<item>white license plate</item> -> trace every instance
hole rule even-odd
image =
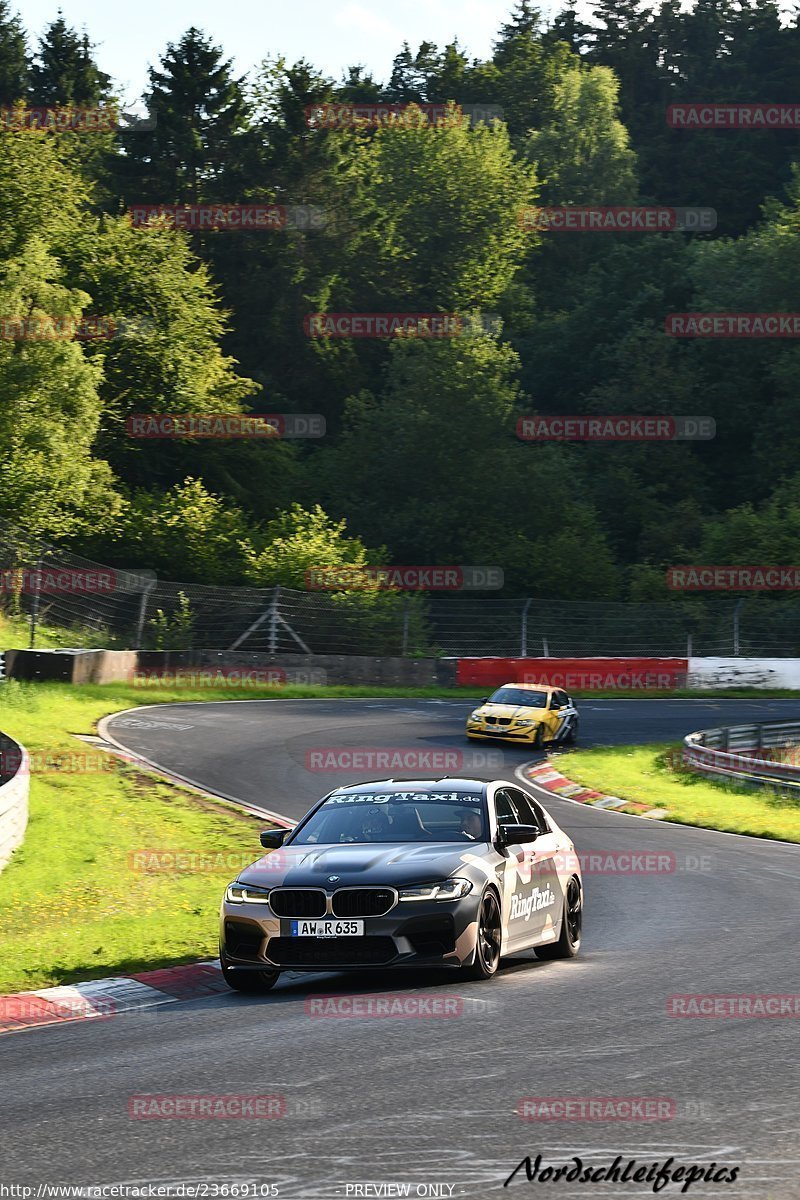
[[[291,920],[291,936],[306,937],[331,937],[364,936],[364,924],[363,920]]]

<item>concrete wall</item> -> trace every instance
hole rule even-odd
[[[0,752],[2,756],[1,762],[6,770],[7,756],[15,760],[16,770],[11,774],[0,774],[0,871],[6,865],[13,852],[23,841],[28,818],[29,771],[27,754],[22,747],[5,734],[0,733]]]
[[[150,652],[97,650],[80,651],[32,650],[11,650],[6,652],[6,673],[11,678],[41,681],[47,680],[80,683],[135,682],[135,673],[187,672],[220,670],[230,674],[237,671],[263,674],[263,682],[400,687],[454,686],[457,659],[292,654],[274,657],[242,652],[188,651]],[[251,681],[259,683],[256,674]]]
[[[134,682],[136,673],[187,672],[222,672],[235,686],[237,673],[246,676],[242,685],[264,683],[351,685],[395,687],[456,686],[495,686],[508,680],[549,681],[559,686],[587,691],[597,687],[670,688],[683,687],[688,673],[688,687],[712,689],[736,686],[800,688],[800,659],[691,658],[687,659],[595,658],[590,659],[414,658],[343,655],[265,654],[217,651],[13,650],[6,651],[6,673],[10,678],[86,683]]]
[[[5,652],[6,673],[9,678],[40,681],[54,681],[74,683],[106,683],[120,681],[132,676],[137,664],[137,651],[114,651],[100,650],[9,650]]]
[[[800,689],[800,658],[767,658],[749,659],[733,657],[713,657],[699,658],[693,657],[688,660],[688,679],[690,687],[711,689],[738,686]]]

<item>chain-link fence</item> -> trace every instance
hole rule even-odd
[[[0,529],[0,650],[15,645],[223,651],[281,655],[292,652],[322,654],[574,657],[589,656],[800,656],[800,601],[788,597],[684,596],[663,603],[463,598],[392,592],[331,594],[282,588],[232,587],[163,581],[149,571],[114,569],[37,541],[16,530]]]

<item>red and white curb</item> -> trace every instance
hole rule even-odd
[[[0,1033],[16,1032],[28,1028],[85,1020],[107,1019],[123,1013],[173,1002],[197,999],[229,991],[223,979],[218,960],[137,973],[130,976],[105,978],[76,984],[0,996]]]
[[[660,819],[668,815],[666,810],[657,808],[642,802],[627,800],[593,790],[575,782],[562,775],[551,759],[523,769],[526,778],[539,787],[564,799],[610,810],[618,810],[625,809],[628,814],[643,815],[653,819]]]

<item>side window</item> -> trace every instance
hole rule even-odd
[[[512,823],[519,823],[519,819],[512,805],[509,794],[506,790],[499,790],[495,795],[495,805],[497,821],[500,825]]]
[[[518,815],[518,823],[537,826],[544,829],[526,795],[515,789],[509,789],[509,795],[514,808]]]
[[[571,702],[567,694],[561,690],[556,693],[559,707],[569,706]]]

